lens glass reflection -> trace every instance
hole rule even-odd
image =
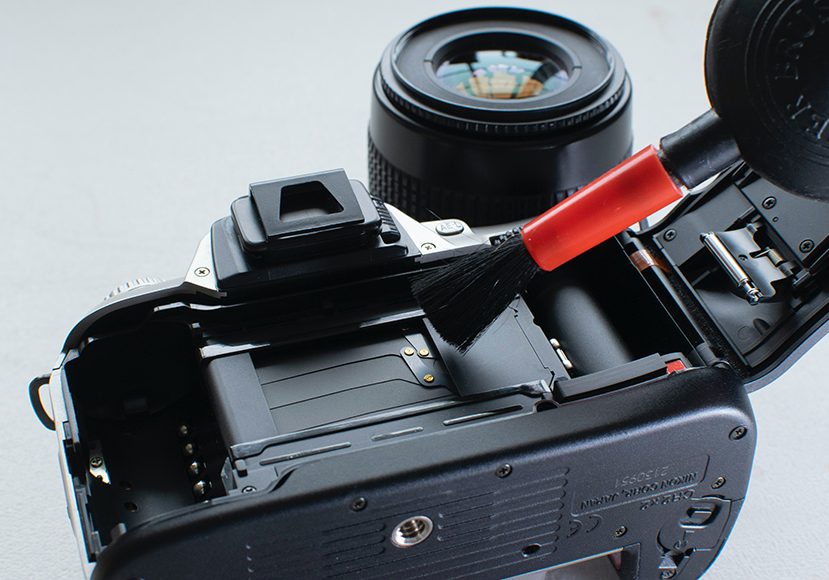
[[[560,91],[569,82],[570,74],[563,64],[547,56],[511,50],[482,50],[457,54],[441,62],[435,72],[440,83],[445,87],[461,95],[498,100],[528,98]]]

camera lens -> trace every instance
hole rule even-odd
[[[473,225],[488,225],[526,219],[542,212],[628,156],[632,145],[630,100],[631,86],[620,56],[609,44],[584,26],[551,14],[525,9],[487,8],[451,12],[420,23],[393,40],[384,53],[374,77],[369,135],[369,172],[372,191],[418,220],[460,218]]]

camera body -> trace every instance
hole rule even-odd
[[[54,370],[29,385],[33,404],[43,423],[56,429],[70,517],[92,578],[314,577],[381,578],[393,576],[506,578],[607,555],[622,578],[695,578],[708,568],[722,548],[742,505],[750,476],[756,430],[747,393],[771,381],[829,330],[829,282],[827,274],[827,204],[789,194],[738,166],[682,203],[654,227],[623,233],[552,273],[543,274],[463,356],[439,338],[410,295],[410,278],[496,240],[503,227],[473,229],[460,220],[419,222],[374,196],[339,170],[255,184],[203,238],[184,279],[165,282],[137,281],[118,290],[71,330]],[[728,258],[740,262],[767,299],[753,306],[727,270]],[[39,395],[48,384],[53,413],[47,413]],[[712,248],[704,235],[714,235],[720,246]]]

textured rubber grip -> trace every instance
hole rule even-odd
[[[370,192],[421,222],[443,218],[461,219],[472,227],[527,220],[576,192],[576,188],[533,195],[482,196],[475,192],[442,187],[420,179],[399,169],[385,159],[370,137],[368,143]]]
[[[527,224],[521,231],[524,243],[530,255],[541,269],[550,271],[617,234],[680,198],[682,193],[660,161],[657,151],[653,146],[649,146],[589,184],[570,197]]]

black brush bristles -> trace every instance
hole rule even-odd
[[[425,314],[442,338],[461,352],[466,352],[479,337],[526,287],[540,269],[527,251],[520,235],[513,235],[495,247],[488,246],[461,258],[448,265],[426,272],[412,281],[412,292]]]

